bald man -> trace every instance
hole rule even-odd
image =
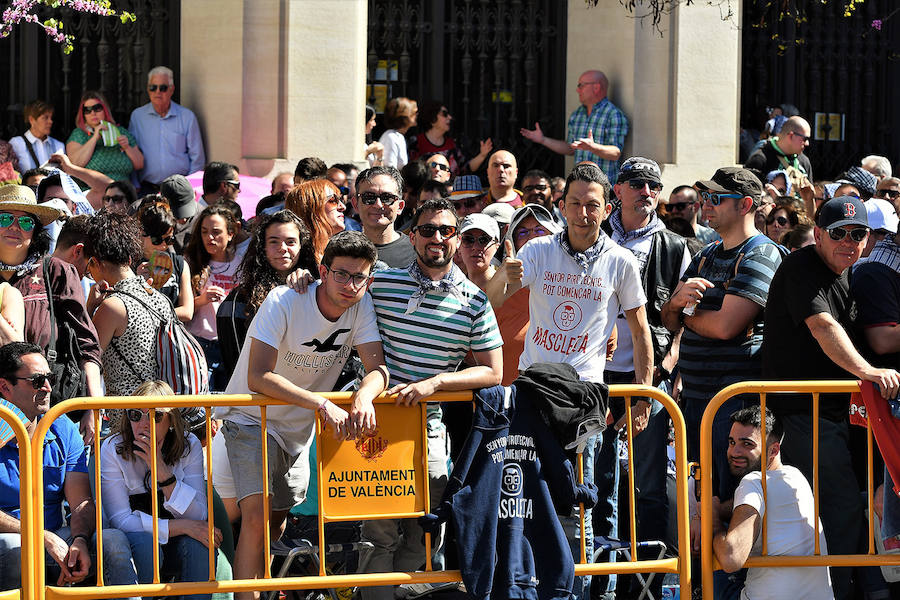
[[[487,172],[489,184],[488,205],[497,202],[509,203],[513,208],[518,208],[524,205],[522,193],[514,188],[518,175],[517,160],[513,154],[505,150],[498,150],[491,155],[488,164]]]
[[[616,181],[621,153],[629,127],[628,121],[623,112],[609,101],[608,96],[609,81],[603,71],[591,70],[583,73],[579,78],[576,88],[581,105],[571,114],[568,123],[568,132],[566,141],[545,137],[538,122],[533,130],[522,128],[519,133],[536,144],[540,144],[560,154],[567,155],[574,155],[576,164],[585,161],[594,162],[603,170],[613,185]]]
[[[783,170],[790,166],[798,170],[810,180],[814,181],[810,161],[803,152],[810,142],[811,132],[810,124],[803,118],[799,116],[792,116],[785,122],[777,137],[769,138],[760,149],[756,150],[748,159],[744,166],[753,171],[762,181],[766,181],[766,175],[773,170]]]

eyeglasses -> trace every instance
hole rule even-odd
[[[36,227],[36,219],[29,215],[15,216],[10,213],[0,213],[0,228],[7,228],[13,225],[14,222],[18,221],[19,228],[24,232],[30,232]]]
[[[99,103],[94,105],[89,106],[85,105],[82,107],[82,111],[83,115],[87,115],[93,112],[96,113],[100,113],[104,112],[104,108],[102,104]]]
[[[439,111],[439,115],[445,117],[451,116],[448,110],[449,109],[443,108]]]
[[[238,180],[224,180],[223,183],[225,183],[233,187],[237,190],[240,191],[240,181]]]
[[[47,381],[52,387],[56,382],[56,375],[52,373],[37,373],[27,377],[21,377],[10,375],[3,378],[10,380],[15,386],[19,380],[29,381],[35,390],[40,390]]]
[[[146,416],[149,420],[149,411],[145,412],[139,409],[131,408],[126,410],[127,419],[134,423],[138,423]],[[154,423],[161,423],[166,413],[163,411],[156,410],[154,413]]]
[[[127,198],[123,195],[105,195],[102,199],[104,203],[112,203],[117,204],[126,202]]]
[[[384,192],[380,194],[376,194],[375,192],[364,192],[358,195],[361,202],[365,205],[374,205],[377,201],[381,201],[382,205],[389,206],[400,200],[400,196],[388,192]]]
[[[435,233],[440,232],[441,236],[446,239],[455,236],[458,230],[458,226],[442,225],[439,226],[430,224],[420,225],[412,228],[412,231],[421,235],[426,238],[430,238],[434,237]]]
[[[351,281],[354,288],[358,288],[364,284],[370,277],[370,275],[360,273],[352,274],[346,271],[338,269],[331,269],[329,266],[325,265],[326,270],[331,273],[335,282],[339,284],[346,284]]]
[[[517,240],[521,241],[526,239],[533,235],[534,237],[538,237],[548,235],[549,231],[541,225],[531,228],[520,227],[516,229],[514,234]]]
[[[167,92],[170,86],[167,84],[161,84],[159,85],[153,84],[148,85],[148,90],[151,92],[155,92],[158,90],[163,93]]]
[[[771,224],[777,223],[777,225],[782,227],[787,226],[789,222],[788,218],[781,216],[776,216],[778,217],[770,218],[766,223]]]
[[[657,192],[661,190],[663,186],[659,183],[647,180],[641,179],[632,179],[628,181],[629,187],[634,190],[642,190],[646,186],[648,186],[651,192]]]
[[[350,188],[346,186],[342,186],[338,188],[343,198],[348,196],[350,192]]]
[[[693,203],[687,202],[679,202],[677,203],[668,203],[667,207],[669,211],[682,211],[686,209],[688,205]]]
[[[480,247],[486,247],[497,241],[489,235],[481,235],[476,237],[472,235],[461,235],[461,242],[464,247],[471,247],[477,244]]]
[[[705,191],[701,191],[700,196],[703,201],[707,202],[713,206],[719,206],[724,198],[742,198],[745,196],[738,194],[721,194]]]
[[[543,192],[547,190],[551,186],[544,184],[539,184],[535,185],[524,186],[523,191],[527,192],[531,192],[536,191]]]
[[[900,190],[881,189],[876,192],[876,198],[883,198],[893,200],[900,198]]]
[[[800,138],[805,142],[811,139],[811,136],[808,136],[797,133],[798,132],[789,132],[790,135],[795,136]]]
[[[174,244],[175,239],[173,235],[162,236],[156,235],[144,235],[150,239],[151,244],[156,245],[160,245],[164,244],[167,246]]]
[[[451,170],[449,166],[444,164],[432,161],[432,162],[427,163],[429,164],[427,165],[433,169],[437,169],[443,171],[445,171],[449,173]]]
[[[866,239],[868,229],[863,227],[858,227],[848,231],[841,227],[836,227],[836,228],[828,230],[829,235],[833,241],[843,241],[848,234],[853,242],[859,243]]]
[[[453,201],[454,208],[457,212],[461,211],[464,207],[469,210],[474,209],[478,204],[481,200],[481,196],[462,200]]]
[[[576,85],[577,89],[581,89],[586,86],[598,84],[600,82],[580,82]]]

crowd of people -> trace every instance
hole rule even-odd
[[[438,507],[473,424],[472,410],[427,401],[436,392],[516,386],[547,362],[572,369],[565,385],[635,383],[658,386],[678,401],[687,426],[689,460],[700,460],[700,421],[711,398],[730,383],[757,380],[862,379],[892,402],[900,390],[900,231],[900,185],[885,157],[869,155],[834,181],[816,180],[804,149],[810,142],[810,124],[798,114],[775,120],[741,167],[710,165],[711,177],[664,190],[660,166],[651,158],[622,155],[629,120],[608,98],[609,80],[599,70],[582,73],[566,140],[548,138],[537,123],[520,135],[577,161],[564,177],[532,169],[520,175],[515,154],[484,139],[472,158],[455,144],[447,105],[395,97],[386,104],[381,140],[366,139],[367,168],[304,157],[292,173],[279,173],[251,216],[236,201],[242,183],[237,165],[206,159],[195,115],[172,101],[173,71],[159,66],[148,74],[149,103],[132,111],[128,130],[116,123],[102,93],[83,93],[76,126],[65,145],[50,136],[54,106],[38,99],[25,106],[26,133],[10,141],[22,183],[0,187],[0,395],[22,413],[30,434],[51,404],[76,396],[171,395],[157,357],[159,324],[183,329],[203,352],[210,391],[263,394],[286,402],[267,409],[268,457],[262,457],[262,418],[258,407],[217,408],[208,440],[202,409],[108,410],[97,423],[91,410],[54,420],[44,449],[45,545],[55,582],[77,584],[94,573],[96,524],[87,460],[101,461],[105,584],[149,582],[153,576],[151,497],[158,490],[160,560],[179,581],[206,581],[210,542],[216,546],[216,577],[262,578],[266,517],[277,534],[315,485],[309,469],[316,413],[339,439],[364,438],[378,426],[373,399],[385,391],[407,406],[426,401],[430,505]],[[726,572],[717,572],[717,598],[888,598],[891,591],[876,568],[739,570],[748,556],[760,552],[760,521],[769,504],[768,554],[810,554],[817,535],[823,553],[864,553],[865,430],[850,427],[850,397],[823,393],[818,407],[820,524],[813,512],[812,403],[802,394],[775,394],[762,415],[756,398],[733,397],[713,421],[715,553]],[[669,540],[669,415],[655,399],[635,398],[631,407],[638,535],[642,540]],[[605,422],[569,441],[584,453],[584,483],[596,486],[597,502],[584,504],[587,545],[628,535],[617,519],[629,501],[618,493],[626,428],[624,400],[611,398]],[[423,524],[408,519],[363,522],[361,537],[372,544],[369,572],[417,570],[424,564]],[[19,586],[18,455],[15,439],[0,447],[0,590]],[[568,586],[578,600],[637,597],[631,576],[569,577]],[[900,534],[900,503],[889,474],[893,452],[878,462],[877,510],[886,539]],[[567,506],[550,524],[580,556],[578,506]],[[203,446],[211,445],[215,517],[214,537],[209,539]],[[449,530],[431,540],[435,568],[453,564]],[[352,389],[350,406],[337,406],[320,393]],[[363,587],[364,598],[393,600],[394,588]],[[535,588],[542,598],[541,581],[517,579],[494,584]],[[199,198],[185,175],[203,170]],[[98,457],[89,457],[96,429],[104,439]],[[366,107],[366,136],[377,125],[375,110]],[[692,534],[699,535],[699,509],[693,505]],[[270,515],[264,515],[263,490],[271,490]],[[760,483],[762,463],[770,479],[767,494]],[[156,483],[150,481],[151,455],[157,456]],[[650,587],[660,597],[661,576]]]

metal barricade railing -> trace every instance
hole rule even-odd
[[[0,600],[30,600],[34,597],[35,585],[35,555],[39,549],[42,556],[43,544],[35,542],[43,539],[43,519],[38,517],[34,509],[35,502],[43,507],[43,497],[32,492],[35,488],[32,473],[32,452],[29,434],[24,423],[13,411],[0,405],[0,421],[5,422],[11,429],[15,440],[18,447],[20,496],[19,495],[21,542],[21,589],[0,592]]]
[[[814,501],[814,522],[819,523],[820,508],[819,491],[819,395],[825,393],[860,393],[859,381],[764,381],[737,383],[724,388],[710,401],[703,414],[700,433],[701,447],[701,552],[702,586],[704,598],[713,598],[713,570],[720,568],[713,551],[712,478],[713,464],[712,433],[713,421],[720,406],[733,397],[744,394],[759,395],[762,412],[766,410],[767,394],[784,393],[799,393],[811,395],[812,447],[813,480],[811,484]],[[868,549],[866,554],[846,555],[820,555],[819,535],[814,535],[814,556],[767,556],[767,533],[768,511],[763,515],[761,533],[763,555],[749,558],[743,567],[801,567],[824,566],[838,567],[900,565],[900,555],[877,555],[875,550],[873,454],[873,435],[871,423],[867,423],[867,495],[868,517]],[[761,431],[761,447],[766,449],[765,427]],[[767,492],[765,476],[761,480],[764,500]],[[764,470],[767,460],[762,460]]]
[[[35,554],[34,560],[23,561],[23,587],[26,581],[25,564],[30,565],[26,580],[33,582],[31,594],[24,586],[22,600],[35,600],[65,598],[110,598],[126,596],[154,596],[299,589],[314,589],[461,581],[459,570],[433,571],[429,559],[422,557],[427,570],[417,572],[366,573],[326,576],[324,524],[330,520],[346,520],[350,517],[330,519],[323,511],[322,454],[318,454],[319,500],[318,528],[319,538],[319,576],[271,578],[271,550],[269,536],[269,494],[263,493],[265,571],[263,579],[215,581],[214,544],[208,543],[209,581],[168,583],[160,580],[158,553],[158,521],[159,509],[155,483],[152,495],[154,583],[131,585],[103,585],[102,486],[100,472],[100,427],[95,434],[93,452],[95,457],[97,545],[97,585],[93,587],[59,587],[47,585],[44,574],[45,560],[43,553],[34,553],[34,541],[40,540],[43,506],[39,492],[44,486],[39,452],[36,459],[34,449],[40,448],[51,423],[60,416],[72,410],[95,410],[95,422],[100,423],[99,409],[150,408],[152,420],[155,407],[181,408],[198,406],[206,408],[206,439],[211,441],[211,409],[218,406],[260,407],[261,431],[266,432],[266,407],[286,403],[259,395],[208,395],[203,396],[148,396],[83,398],[66,401],[52,408],[39,423],[32,440],[31,455],[22,458],[31,465],[32,510],[33,532],[27,551]],[[634,459],[630,443],[628,449],[630,503],[629,522],[631,561],[611,563],[588,563],[583,534],[581,544],[581,561],[576,560],[575,575],[607,574],[670,573],[679,574],[682,594],[690,595],[690,566],[686,442],[686,427],[680,410],[669,396],[654,387],[635,385],[610,385],[610,397],[625,397],[627,437],[633,439],[631,399],[635,397],[651,398],[661,402],[674,423],[676,459],[678,556],[670,559],[638,560],[635,510]],[[211,443],[206,443],[206,464],[208,529],[209,541],[213,540]],[[437,393],[430,401],[472,401],[472,392]],[[427,482],[427,446],[424,406],[421,410],[422,428],[422,458],[420,466]],[[337,404],[349,404],[351,394],[346,392],[320,394]],[[352,516],[356,519],[399,518],[395,515],[385,516],[363,512]],[[151,480],[157,482],[155,453],[151,462]],[[393,404],[393,397],[382,396],[375,400],[377,404]],[[425,487],[425,509],[404,516],[416,516],[428,511],[428,495]],[[263,461],[263,481],[268,493],[267,461]],[[578,455],[578,477],[582,480],[584,468]],[[262,435],[262,456],[266,456],[267,436]],[[151,427],[151,447],[156,447],[155,428]],[[320,450],[322,434],[316,440]],[[317,416],[317,432],[322,428]],[[26,547],[23,535],[23,553]]]

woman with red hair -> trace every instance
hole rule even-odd
[[[144,159],[134,136],[123,127],[117,126],[104,96],[96,91],[87,91],[82,96],[76,115],[76,128],[68,138],[66,146],[66,153],[73,164],[103,173],[115,181],[128,180],[132,171],[143,169]]]
[[[332,236],[344,230],[344,215],[345,207],[340,190],[332,183],[323,179],[317,179],[300,184],[288,192],[285,201],[285,208],[292,211],[300,217],[311,233],[315,257],[317,262],[321,262],[325,247]]]

